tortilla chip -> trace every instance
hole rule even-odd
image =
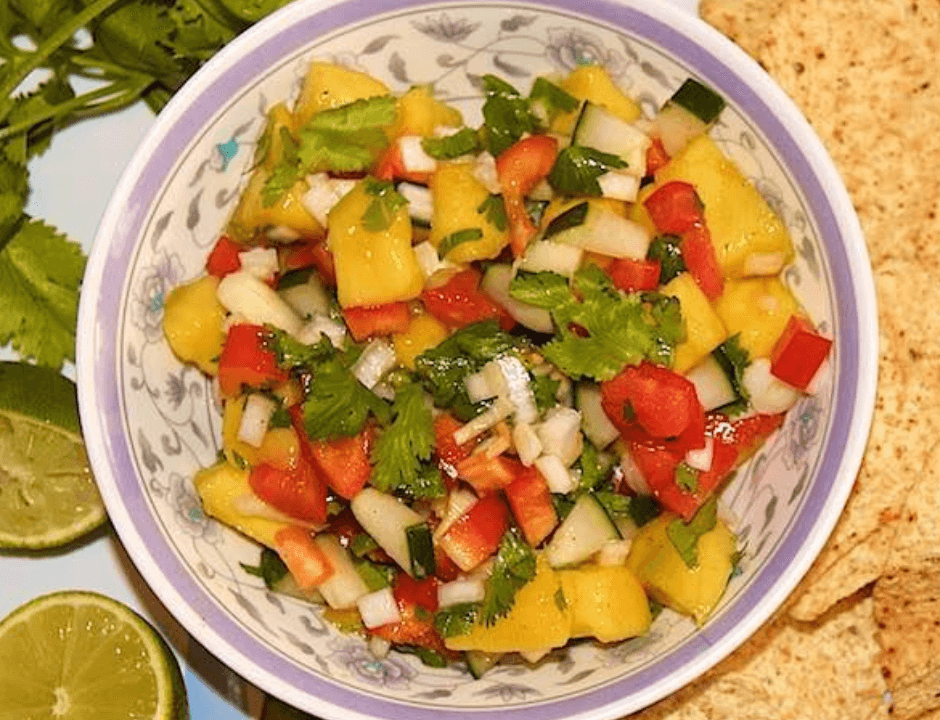
[[[725,7],[738,7],[742,20],[734,27],[751,35],[738,39],[797,102],[817,131],[841,172],[858,212],[875,270],[879,307],[880,336],[879,387],[873,429],[859,477],[840,522],[811,571],[804,592],[790,610],[797,619],[810,620],[881,575],[894,545],[896,527],[914,483],[926,469],[930,445],[940,434],[940,313],[926,311],[940,306],[937,272],[940,267],[940,185],[935,179],[940,157],[940,83],[933,82],[940,40],[940,4],[871,0],[861,13],[856,4],[821,0],[783,0],[769,4],[772,22],[747,23],[752,2],[725,0]],[[714,0],[702,9],[719,4]]]
[[[742,47],[746,51],[753,54],[756,48],[754,44],[772,20],[784,0],[701,0],[699,7],[700,16]]]
[[[875,617],[879,627],[878,638],[883,649],[880,657],[883,673],[893,701],[893,717],[904,720],[920,717],[925,712],[940,709],[940,557],[933,562],[925,562],[918,569],[905,568],[890,572],[880,579],[875,588],[873,596]]]
[[[888,718],[888,707],[884,700],[885,684],[877,669],[878,646],[875,640],[876,627],[872,615],[872,599],[862,594],[824,623],[809,625],[797,622],[782,613],[758,631],[753,638],[702,678],[655,705],[630,717],[634,720],[696,720],[722,718],[738,718],[776,720],[845,720],[849,718]]]

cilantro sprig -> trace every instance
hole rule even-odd
[[[516,592],[536,576],[536,559],[533,549],[521,538],[517,529],[513,527],[504,534],[496,554],[492,572],[487,581],[485,594],[480,611],[480,621],[485,625],[490,626],[510,612],[515,603]]]

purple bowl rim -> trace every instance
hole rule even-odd
[[[240,59],[234,54],[262,30],[252,29],[236,40],[198,74],[210,84],[198,92],[192,82],[167,107],[168,122],[158,120],[142,147],[157,146],[149,160],[132,160],[105,215],[89,260],[89,278],[109,277],[98,296],[83,295],[80,313],[79,372],[80,405],[92,460],[120,536],[134,538],[132,558],[166,605],[191,609],[183,623],[196,638],[252,681],[275,686],[288,701],[315,697],[336,714],[352,712],[363,717],[433,719],[453,711],[376,698],[325,679],[316,678],[247,635],[188,576],[147,511],[124,432],[118,380],[119,354],[104,341],[108,328],[118,327],[127,264],[147,211],[146,203],[193,134],[212,116],[227,87],[239,87],[239,78],[256,75],[252,68],[267,66],[317,37],[372,16],[371,0],[349,0],[332,5],[272,34]],[[822,183],[818,157],[812,161],[798,144],[766,100],[747,85],[736,70],[662,19],[680,11],[661,8],[642,8],[599,0],[553,3],[553,8],[636,33],[661,47],[702,76],[739,107],[769,140],[810,208],[827,253],[836,294],[851,301],[840,304],[836,318],[839,369],[836,404],[863,412],[838,414],[829,430],[830,443],[820,462],[818,476],[790,532],[749,587],[708,628],[649,668],[581,695],[510,709],[475,710],[478,716],[510,717],[516,720],[622,712],[625,699],[658,686],[643,705],[679,687],[694,674],[721,659],[764,621],[776,606],[757,612],[752,601],[773,589],[781,602],[805,571],[833,527],[834,519],[821,523],[824,509],[843,506],[850,485],[839,473],[855,472],[860,458],[847,458],[850,434],[868,431],[867,406],[871,390],[844,380],[870,370],[871,354],[863,355],[861,331],[872,325],[857,313],[867,305],[856,292],[867,280],[846,252],[846,242],[862,237],[858,228],[837,215],[830,203],[844,201],[841,183],[835,188]],[[383,4],[386,14],[419,6],[442,10],[454,5],[498,5],[447,0],[429,5],[419,0],[390,0]],[[714,44],[739,65],[751,62],[715,32]],[[816,547],[796,568],[792,565],[811,536]],[[301,2],[293,14],[313,13],[321,3]],[[729,642],[743,623],[749,630]],[[118,243],[103,237],[112,228]]]

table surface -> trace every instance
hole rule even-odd
[[[242,720],[259,717],[264,697],[190,637],[161,604],[131,563],[114,532],[108,528],[79,545],[51,555],[33,556],[0,555],[0,576],[17,580],[4,583],[0,596],[0,618],[29,599],[62,589],[81,589],[100,592],[127,604],[154,622],[174,647],[180,660],[193,720]],[[49,151],[29,165],[32,193],[26,212],[49,222],[90,251],[99,221],[122,171],[153,122],[153,114],[141,104],[120,113],[80,124],[57,135]],[[693,13],[697,12],[698,0],[664,0]],[[11,353],[0,350],[0,358]]]

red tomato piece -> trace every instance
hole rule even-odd
[[[385,639],[394,644],[419,646],[432,650],[448,658],[455,659],[459,655],[447,649],[442,638],[435,628],[433,622],[433,616],[416,606],[399,602],[399,608],[402,618],[400,622],[380,626],[367,631],[371,634]]]
[[[208,274],[221,278],[240,269],[241,265],[239,254],[244,248],[238,243],[232,240],[226,235],[221,235],[207,258],[206,269]]]
[[[543,541],[554,529],[558,523],[558,519],[551,493],[543,476],[533,467],[521,469],[516,477],[505,489],[506,497],[513,514],[523,533],[527,542],[534,547]]]
[[[449,327],[456,328],[484,320],[496,319],[504,330],[510,330],[515,324],[515,320],[503,307],[479,289],[481,275],[479,271],[473,268],[467,268],[452,275],[444,285],[432,288],[426,287],[421,294],[421,299],[430,314]]]
[[[646,154],[646,176],[652,176],[669,162],[670,158],[660,138],[654,136]]]
[[[314,461],[325,477],[328,484],[332,490],[345,499],[351,499],[364,487],[372,473],[370,454],[374,436],[372,428],[367,427],[354,436],[337,438],[329,440],[310,440],[310,448]]]
[[[602,406],[612,423],[626,436],[633,434],[637,427],[653,438],[662,439],[682,437],[693,444],[688,447],[701,447],[704,436],[704,413],[693,384],[684,377],[666,368],[644,362],[636,366],[628,365],[612,380],[601,383]],[[701,434],[699,438],[685,436],[687,432]]]
[[[494,493],[484,496],[450,526],[438,542],[444,551],[464,572],[469,572],[495,553],[505,532],[509,526],[509,513],[505,504],[498,494]]]
[[[556,160],[558,149],[558,143],[553,137],[546,135],[534,135],[522,139],[502,152],[496,160],[497,173],[503,192],[503,197],[509,224],[510,246],[516,258],[521,256],[537,232],[525,207],[524,198],[549,174]]]
[[[800,390],[805,391],[828,355],[833,341],[818,334],[807,319],[793,314],[789,320],[781,336],[776,343],[771,355],[771,374],[786,383]]]
[[[293,470],[282,470],[263,463],[252,467],[249,476],[249,484],[253,492],[262,500],[276,509],[296,519],[318,524],[326,521],[326,484],[309,462],[302,462]]]
[[[286,245],[279,249],[279,258],[282,269],[286,272],[308,268],[315,268],[323,281],[330,286],[335,286],[336,281],[335,266],[332,253],[328,249],[323,241],[317,240]]]
[[[238,394],[243,385],[260,388],[285,381],[288,377],[287,372],[278,367],[275,354],[265,346],[266,332],[262,326],[241,323],[231,325],[220,355],[218,377],[222,394],[230,397]]]
[[[661,261],[653,259],[643,259],[619,258],[613,260],[608,266],[606,270],[616,287],[627,292],[638,292],[655,290],[658,286],[661,272]]]
[[[709,231],[703,221],[695,224],[680,235],[680,249],[688,270],[702,291],[710,301],[714,301],[723,294],[724,284],[724,279]]]
[[[307,529],[300,526],[289,526],[276,532],[274,539],[274,548],[290,572],[299,587],[306,589],[317,587],[331,577],[334,573],[334,568],[323,550],[315,543],[312,535]]]
[[[385,151],[378,161],[374,174],[377,179],[390,181],[403,180],[425,185],[429,182],[431,173],[423,172],[410,172],[405,169],[400,147],[397,142],[393,142]]]
[[[437,545],[434,546],[435,554],[435,575],[441,582],[449,582],[458,578],[461,573],[459,566]]]
[[[393,585],[393,593],[400,606],[415,606],[423,608],[432,614],[438,610],[438,592],[439,580],[435,577],[429,577],[418,581],[405,572],[398,572]]]
[[[501,455],[491,457],[482,452],[462,460],[456,467],[458,477],[471,485],[478,494],[491,493],[507,487],[517,476],[523,468],[522,464],[518,461]]]
[[[658,231],[662,233],[679,235],[689,229],[695,224],[703,221],[703,206],[699,197],[692,185],[683,181],[670,181],[661,186],[646,198],[643,203]]]
[[[438,460],[455,468],[461,461],[470,456],[476,443],[472,440],[459,445],[454,438],[454,432],[463,425],[458,420],[448,413],[440,413],[433,419],[433,425],[435,436],[435,454]]]
[[[406,331],[410,321],[410,315],[408,303],[404,302],[392,302],[378,305],[360,306],[345,308],[341,311],[345,321],[353,337],[357,342],[361,342],[369,338],[389,335]]]

